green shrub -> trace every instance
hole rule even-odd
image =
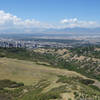
[[[16,82],[5,79],[6,80],[0,80],[0,88],[6,88],[6,87],[10,88],[14,88],[24,86],[24,84],[22,83],[16,83]]]
[[[93,84],[95,81],[87,79],[80,79],[80,82],[86,85]]]

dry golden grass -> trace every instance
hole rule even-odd
[[[73,93],[64,93],[60,96],[62,96],[63,100],[67,100],[72,99],[70,100],[75,100],[74,97]]]
[[[60,49],[55,53],[62,55],[66,52],[67,53],[68,53],[70,52],[66,49]]]
[[[69,77],[73,77],[78,76],[83,78],[87,78],[86,77],[82,75],[72,71],[67,71],[69,70],[55,68],[47,67],[43,65],[37,64],[36,62],[33,62],[21,60],[6,58],[0,58],[0,80],[4,79],[8,79],[13,81],[22,82],[26,85],[33,85],[39,81],[43,79],[44,79],[48,80],[51,84],[42,91],[44,93],[48,92],[49,91],[54,88],[64,85],[64,83],[56,83],[56,82],[58,79],[58,75],[63,75]],[[74,100],[74,96],[72,92],[70,93],[65,93],[61,94],[61,95],[63,99],[61,100],[67,100],[71,97],[72,100]],[[100,85],[100,84],[97,80],[95,84]],[[43,64],[43,62],[41,63]]]
[[[49,49],[39,48],[32,51],[35,51],[33,52],[43,53],[50,52],[50,53],[54,52],[54,49]]]
[[[100,48],[95,48],[96,51],[100,51]]]
[[[0,59],[0,79],[8,79],[19,82],[23,82],[27,85],[31,85],[38,81],[42,79],[47,79],[51,81],[51,82],[57,79],[57,75],[62,75],[71,76],[69,77],[74,76],[80,76],[84,77],[83,76],[75,72],[66,70],[64,69],[52,68],[41,65],[39,65],[34,62],[19,60],[15,59],[1,58]]]

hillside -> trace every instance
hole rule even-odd
[[[68,48],[66,49],[67,48],[63,49],[60,48],[56,49],[46,49],[42,48],[34,50],[35,53],[39,53],[39,55],[42,55],[46,60],[47,61],[52,65],[58,68],[61,68],[75,71],[84,75],[88,77],[93,78],[99,80],[100,80],[100,47],[96,46],[87,46],[85,47]]]
[[[14,59],[8,58],[0,58],[0,100],[52,100],[79,100],[82,98],[91,98],[91,100],[99,100],[100,98],[100,89],[95,85],[92,84],[98,83],[99,85],[99,82],[95,80],[89,79],[82,75],[75,72],[62,69],[47,67],[46,64],[49,65],[45,62],[33,62],[21,60]]]

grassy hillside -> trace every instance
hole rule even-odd
[[[77,48],[65,49],[44,49],[42,48],[34,50],[35,53],[39,53],[40,56],[41,54],[43,58],[46,58],[42,60],[45,60],[51,64],[52,65],[58,68],[61,68],[75,71],[84,75],[88,77],[93,78],[99,80],[100,80],[100,56],[99,58],[100,54],[100,49],[99,47],[95,47],[92,46],[88,47],[81,47]]]
[[[98,46],[94,47],[93,46],[91,47],[83,47],[68,49],[62,49],[58,48],[60,49],[42,48],[33,50],[29,50],[18,48],[0,48],[0,57],[14,58],[16,59],[23,60],[34,61],[38,63],[38,61],[47,62],[48,64],[49,65],[45,64],[43,64],[50,67],[61,68],[70,70],[75,71],[84,75],[88,77],[93,78],[99,80],[100,80],[100,56],[99,58],[100,54],[100,48]],[[40,65],[42,65],[41,63]]]
[[[99,100],[100,98],[100,89],[95,85],[93,84],[100,84],[99,82],[95,80],[89,79],[82,75],[75,72],[57,68],[47,67],[46,64],[48,65],[46,62],[34,62],[22,60],[13,59],[9,58],[0,58],[0,100],[78,100],[87,98],[87,100],[89,99],[94,100]],[[42,63],[42,65],[40,64]]]

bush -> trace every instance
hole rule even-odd
[[[80,82],[86,85],[93,84],[95,82],[93,80],[85,79],[80,79]]]
[[[24,86],[24,84],[22,83],[17,83],[13,81],[8,80],[4,79],[6,80],[0,80],[0,88],[6,88],[6,87],[10,88],[14,88]]]
[[[88,85],[93,89],[99,91],[100,91],[100,88],[96,87],[98,86],[92,85]]]

